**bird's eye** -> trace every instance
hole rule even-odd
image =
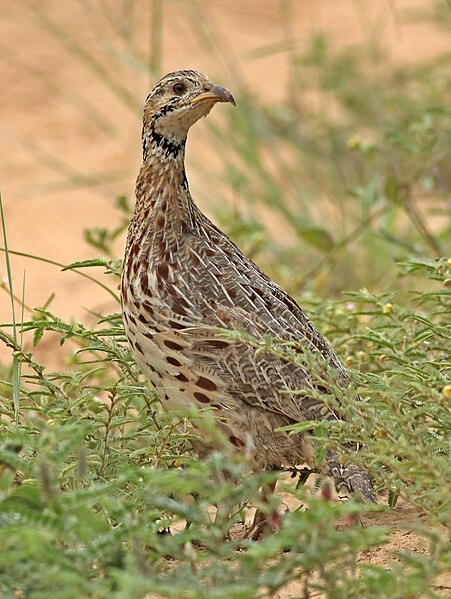
[[[180,82],[179,83],[175,83],[172,88],[174,93],[178,95],[182,95],[186,90],[187,89],[185,84]]]

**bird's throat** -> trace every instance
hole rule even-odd
[[[143,145],[143,161],[145,162],[151,158],[156,158],[161,162],[171,161],[173,159],[180,157],[184,160],[184,155],[186,143],[186,136],[181,137],[180,139],[174,138],[170,139],[163,134],[157,131],[153,124],[147,129],[143,129],[142,139]]]

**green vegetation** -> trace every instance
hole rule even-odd
[[[273,473],[250,474],[243,463],[224,449],[200,464],[190,453],[192,430],[184,417],[165,414],[136,366],[124,338],[120,313],[99,314],[95,326],[63,321],[45,305],[26,318],[21,307],[20,281],[11,272],[4,286],[15,306],[15,321],[0,323],[0,342],[12,353],[10,362],[0,366],[0,597],[83,599],[157,597],[180,599],[246,599],[269,597],[290,582],[298,582],[294,597],[403,599],[442,596],[437,578],[449,569],[451,560],[445,532],[451,520],[450,481],[451,379],[451,260],[447,255],[451,233],[446,214],[451,175],[450,145],[451,70],[445,56],[423,65],[392,69],[373,39],[366,46],[339,51],[323,36],[316,36],[300,51],[288,39],[285,48],[293,80],[285,103],[263,106],[244,85],[237,92],[239,109],[227,111],[223,122],[210,118],[211,148],[220,148],[219,201],[235,193],[243,210],[218,210],[216,218],[241,247],[297,297],[347,365],[363,400],[357,401],[352,390],[342,393],[339,409],[348,423],[325,423],[315,429],[319,457],[349,438],[366,446],[353,460],[370,470],[381,493],[381,505],[369,508],[353,500],[343,503],[328,501],[326,481],[318,481],[319,495],[308,485],[282,484],[285,500],[309,507],[285,513],[280,531],[255,543],[235,538],[233,527],[242,522],[246,504],[262,505],[260,485],[273,479]],[[389,511],[398,501],[413,510],[416,520],[407,529],[426,541],[427,553],[400,551],[384,567],[365,563],[366,551],[386,545],[392,529],[376,525],[375,512]],[[110,290],[116,287],[121,268],[113,244],[129,216],[129,202],[117,200],[125,221],[112,230],[92,228],[84,237],[101,257],[67,266]],[[145,60],[134,46],[123,14],[120,40],[128,54],[107,54],[111,59],[157,70],[161,51],[158,36],[163,3],[153,2],[154,31],[150,57]],[[139,103],[64,32],[46,16],[36,13],[41,23],[134,110]],[[53,373],[33,352],[51,332],[59,336],[63,368]],[[270,338],[264,346],[296,362],[298,353]],[[208,21],[200,19],[193,1],[193,26],[208,45]],[[216,435],[209,413],[191,415],[209,435]],[[118,15],[99,12],[89,16],[119,29]],[[249,59],[257,59],[277,49],[260,47]],[[109,119],[88,113],[107,129]],[[7,227],[2,216],[4,246],[7,250]],[[212,505],[218,506],[218,519],[211,516]],[[283,227],[283,236],[267,222]],[[438,9],[429,18],[444,18]]]

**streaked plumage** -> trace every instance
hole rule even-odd
[[[268,469],[292,466],[305,462],[314,468],[314,447],[308,435],[289,436],[274,429],[291,423],[329,417],[319,399],[288,392],[315,388],[315,377],[304,369],[280,358],[268,351],[257,351],[243,342],[226,339],[218,333],[218,329],[240,330],[259,340],[268,335],[281,339],[297,342],[322,356],[325,370],[327,363],[342,385],[348,384],[348,378],[339,360],[324,338],[313,326],[297,303],[254,264],[197,208],[190,195],[184,167],[185,142],[188,130],[200,117],[206,116],[216,102],[235,102],[228,91],[210,83],[206,76],[195,71],[178,71],[164,76],[148,96],[144,107],[143,144],[144,161],[136,183],[136,205],[128,234],[122,282],[123,317],[127,336],[140,366],[153,385],[160,400],[167,409],[191,404],[217,409],[219,427],[234,449],[252,454],[255,468]],[[331,455],[327,467],[337,483],[359,492],[366,501],[375,500],[368,473],[353,467],[343,469]],[[209,448],[195,447],[200,454]]]

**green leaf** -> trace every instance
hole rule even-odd
[[[41,489],[33,482],[22,485],[16,489],[0,503],[0,512],[10,512],[15,510],[19,512],[23,509],[42,510]]]
[[[384,194],[387,199],[395,203],[399,203],[400,201],[399,187],[399,182],[396,176],[392,175],[388,175],[385,180],[384,189]]]
[[[318,428],[320,421],[314,420],[316,421],[309,420],[307,421],[301,422],[289,425],[276,429],[276,432],[282,432],[287,431],[291,434],[295,434],[306,431],[310,430],[312,431]]]
[[[44,329],[42,328],[36,328],[33,335],[33,339],[32,341],[33,347],[36,347],[37,343],[38,344],[42,337],[44,332]]]
[[[63,267],[62,269],[63,271],[75,269],[79,268],[83,268],[96,266],[109,267],[109,261],[103,258],[99,257],[100,258],[95,258],[79,261],[77,261]]]
[[[331,235],[324,229],[314,227],[308,228],[297,228],[297,234],[304,240],[309,244],[324,252],[325,253],[329,253],[334,247],[334,241]]]
[[[110,529],[106,521],[102,518],[101,514],[96,514],[93,509],[86,506],[79,506],[71,509],[71,527],[82,541],[87,542],[91,542],[95,540],[96,536],[103,533],[107,533]]]
[[[390,508],[394,508],[395,507],[399,497],[399,492],[396,490],[390,489],[388,495],[387,503]]]

